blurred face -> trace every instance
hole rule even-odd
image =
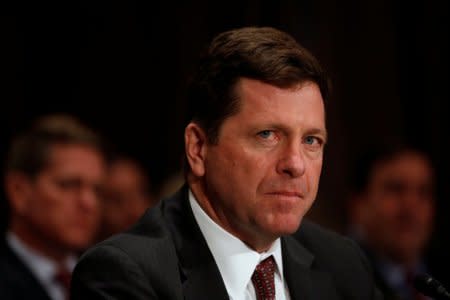
[[[397,261],[408,263],[418,259],[431,233],[434,212],[433,189],[433,175],[428,161],[419,154],[412,152],[404,152],[390,160],[381,162],[375,166],[364,203],[363,217],[369,241],[379,247],[389,257]]]
[[[106,236],[125,230],[135,222],[145,211],[151,203],[151,199],[148,188],[147,178],[141,169],[133,161],[125,160],[115,161],[110,168],[105,182],[104,191],[104,196],[102,200],[102,220],[103,234]]]
[[[26,239],[30,240],[39,248],[44,251],[66,253],[84,248],[88,246],[96,232],[99,220],[98,197],[98,190],[104,175],[104,166],[103,159],[97,151],[83,145],[61,144],[52,146],[50,153],[48,166],[38,174],[36,178],[29,180],[24,195],[24,202],[19,213],[22,221],[26,224]]]
[[[189,158],[193,173],[198,178],[189,184],[200,204],[214,221],[257,251],[265,251],[277,237],[296,231],[303,217],[313,203],[317,192],[322,163],[323,148],[326,138],[323,101],[318,86],[309,82],[292,89],[282,89],[254,80],[243,78],[237,85],[237,91],[240,96],[240,108],[239,112],[225,120],[221,127],[217,144],[209,144],[200,138],[198,159]]]

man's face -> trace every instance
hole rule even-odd
[[[237,84],[240,106],[239,112],[225,120],[221,127],[217,144],[206,144],[204,151],[204,174],[197,174],[203,177],[205,193],[210,207],[203,205],[210,216],[220,225],[255,249],[261,250],[282,235],[289,234],[297,230],[303,217],[312,204],[316,196],[321,171],[323,151],[326,135],[323,100],[318,85],[308,82],[293,89],[282,89],[254,80],[244,78]]]
[[[51,147],[48,165],[37,176],[29,182],[25,208],[21,213],[22,218],[36,238],[46,243],[50,247],[64,251],[73,251],[81,249],[89,245],[97,229],[99,219],[98,198],[98,190],[104,175],[104,164],[101,154],[85,145],[59,144]]]
[[[146,174],[132,161],[124,159],[114,162],[109,168],[104,187],[104,196],[102,200],[102,227],[104,235],[110,235],[126,229],[134,223],[145,211],[152,203],[152,197],[150,196]]]
[[[431,168],[427,160],[419,154],[412,152],[404,152],[387,161],[381,162],[375,165],[368,188],[364,206],[364,217],[369,241],[379,246],[389,257],[401,261],[412,261],[418,258],[428,239],[432,229],[432,223],[434,212],[433,189],[433,176]]]

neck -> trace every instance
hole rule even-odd
[[[14,217],[11,221],[10,231],[14,234],[28,247],[35,251],[41,255],[49,258],[54,261],[58,263],[62,263],[70,254],[70,252],[63,248],[55,244],[55,242],[48,239],[43,238],[43,235],[37,230],[29,226],[21,220],[20,221],[15,218]]]
[[[203,181],[199,179],[194,179],[188,176],[188,184],[197,202],[204,212],[217,224],[222,228],[240,240],[252,249],[260,253],[267,251],[272,245],[277,238],[278,237],[267,236],[266,234],[252,230],[248,224],[243,224],[235,221],[226,213],[224,208],[213,201],[218,197],[208,195]]]
[[[415,268],[419,264],[420,260],[420,253],[409,253],[394,251],[390,251],[383,247],[379,247],[378,244],[371,243],[373,244],[368,244],[369,248],[372,247],[374,250],[374,254],[378,256],[379,258],[384,259],[393,263],[399,266],[405,270],[411,270]]]

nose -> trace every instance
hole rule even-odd
[[[283,152],[278,162],[277,169],[278,174],[284,174],[290,177],[294,178],[302,176],[305,172],[305,160],[303,152],[302,154],[301,143],[291,143]]]
[[[95,188],[85,186],[80,192],[80,196],[79,194],[80,200],[80,207],[85,211],[91,211],[96,210],[99,201],[97,193],[95,189]]]

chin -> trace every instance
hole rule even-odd
[[[292,218],[287,217],[283,218],[278,222],[274,224],[271,227],[274,234],[278,236],[287,235],[291,234],[297,231],[300,226],[300,225],[302,218]]]
[[[87,247],[91,245],[91,243],[93,240],[93,238],[84,236],[81,237],[73,238],[69,241],[66,242],[71,245],[75,249],[82,249]]]

